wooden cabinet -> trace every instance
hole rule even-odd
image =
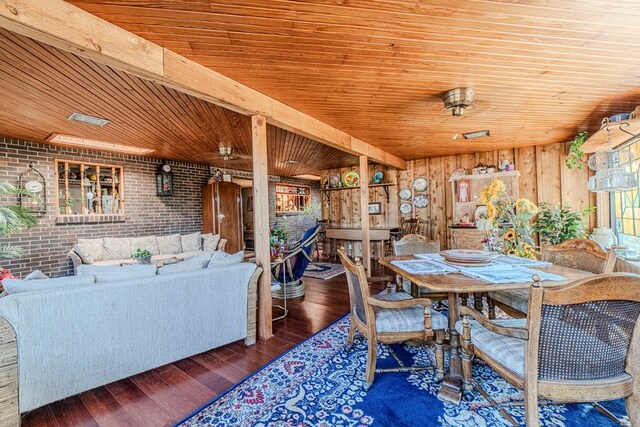
[[[451,227],[451,249],[483,249],[482,241],[485,237],[485,233],[482,231],[475,228],[459,228]]]
[[[222,238],[227,239],[225,251],[229,253],[234,253],[244,249],[243,239],[241,199],[241,187],[235,183],[227,182],[213,182],[202,187],[202,203],[203,233],[209,233],[220,234]]]

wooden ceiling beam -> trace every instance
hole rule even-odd
[[[356,138],[304,113],[173,52],[138,36],[61,0],[6,0],[0,4],[0,27],[111,67],[147,79],[245,115],[265,115],[268,123],[354,155],[364,155],[378,163],[406,170],[406,162],[399,158]]]

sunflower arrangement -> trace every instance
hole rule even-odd
[[[491,246],[500,252],[509,255],[514,255],[527,258],[536,259],[536,254],[532,237],[531,219],[537,214],[538,210],[536,205],[526,198],[521,198],[512,203],[508,196],[505,184],[499,180],[495,180],[489,185],[483,188],[480,193],[480,198],[487,208],[488,219],[493,223],[492,235],[485,238],[487,242],[494,242]]]

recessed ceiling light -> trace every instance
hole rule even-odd
[[[291,164],[291,165],[295,164],[299,164],[300,162],[295,160],[289,159],[287,160],[282,161],[283,164]]]
[[[466,139],[472,139],[490,136],[490,130],[481,130],[483,131],[478,131],[466,133],[463,133],[462,136]]]
[[[55,133],[53,133],[45,140],[52,143],[61,145],[94,149],[117,152],[142,155],[155,151],[154,149],[127,145],[102,141],[83,138]]]
[[[293,178],[301,179],[305,180],[314,181],[320,181],[321,179],[321,177],[317,175],[309,174],[301,174],[299,175],[294,175]]]
[[[96,126],[102,127],[110,123],[110,120],[102,118],[81,113],[75,112],[68,117],[68,120],[84,123]]]

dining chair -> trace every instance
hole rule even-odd
[[[542,260],[557,265],[586,271],[596,274],[612,273],[616,264],[616,254],[612,251],[606,251],[597,243],[589,239],[580,238],[567,241],[560,244],[546,247],[542,253]],[[489,318],[495,318],[495,305],[511,316],[518,318],[525,317],[528,309],[528,291],[524,289],[488,292]]]
[[[431,308],[432,301],[427,298],[413,298],[405,292],[399,292],[371,295],[364,267],[357,257],[355,263],[349,259],[343,248],[339,248],[338,254],[346,271],[350,301],[350,328],[347,343],[350,348],[353,344],[356,330],[367,339],[367,363],[363,387],[366,391],[372,386],[375,373],[392,372],[412,372],[431,368],[422,366],[405,366],[389,346],[389,350],[394,358],[399,364],[399,368],[376,369],[378,343],[387,344],[400,343],[411,340],[425,341],[435,335],[436,365],[436,372],[439,378],[444,378],[444,337],[448,322],[445,316]]]
[[[320,255],[321,251],[325,257],[327,256],[326,249],[326,226],[330,223],[330,219],[316,219],[316,224],[320,225],[318,232],[317,238],[315,242],[315,246],[316,260],[320,262]]]
[[[412,234],[417,234],[419,229],[420,222],[420,218],[411,218],[409,219],[403,219],[401,225],[402,232],[402,236],[404,236]]]
[[[411,255],[420,254],[439,253],[440,249],[440,244],[439,240],[432,240],[424,236],[416,234],[410,234],[403,237],[399,240],[393,242],[393,256]],[[407,279],[400,275],[396,275],[397,289],[406,292],[417,298],[421,294],[429,294],[429,298],[436,299],[446,299],[447,295],[443,293],[435,293],[425,289],[421,289]]]
[[[463,320],[457,322],[456,327],[462,338],[463,381],[466,389],[474,388],[486,397],[489,396],[472,377],[472,363],[474,356],[482,359],[508,382],[524,391],[525,422],[528,427],[539,426],[538,397],[558,402],[594,402],[624,398],[628,416],[632,426],[640,426],[640,330],[637,326],[640,314],[640,275],[628,273],[611,273],[574,281],[565,285],[542,288],[539,275],[534,274],[530,290],[527,319],[488,320],[478,311],[470,307],[461,308]],[[511,422],[517,425],[512,417],[494,401],[490,402]],[[598,403],[591,403],[607,416],[616,418]]]

